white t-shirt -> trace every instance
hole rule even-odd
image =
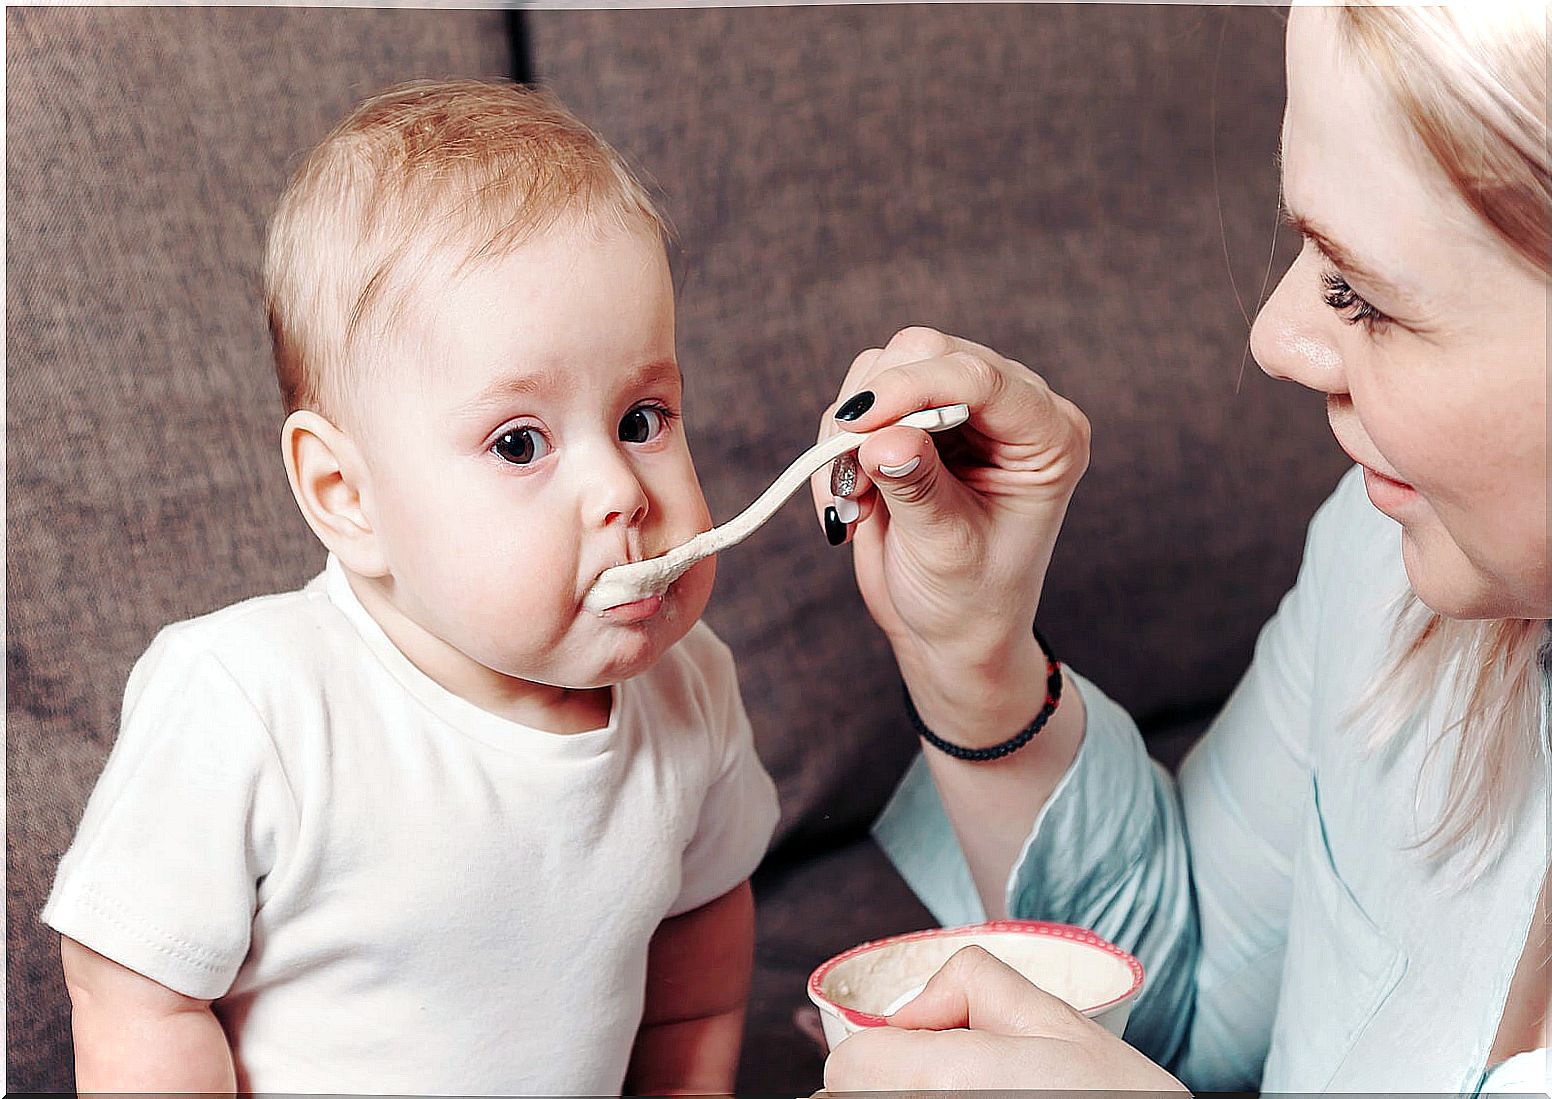
[[[660,921],[715,899],[747,879],[766,849],[778,814],[773,785],[756,756],[729,649],[701,623],[647,672],[615,687],[608,728],[571,735],[548,734],[498,717],[439,687],[397,650],[352,593],[335,560],[301,591],[259,598],[163,629],[129,676],[120,734],[42,915],[52,928],[178,992],[212,1000],[232,1044],[242,1089],[271,1092],[606,1094],[620,1091],[642,1010],[648,942]]]

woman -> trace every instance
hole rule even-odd
[[[1150,765],[1130,717],[1070,670],[1053,712],[1046,671],[1057,667],[1030,630],[1065,507],[1087,464],[1089,427],[1081,412],[1025,369],[986,348],[926,330],[910,330],[854,362],[834,419],[861,432],[914,408],[966,400],[974,411],[958,452],[939,455],[923,432],[880,430],[858,451],[859,470],[813,486],[828,538],[852,541],[859,589],[893,647],[928,744],[875,831],[887,854],[943,923],[1006,915],[1085,924],[1139,956],[1150,974],[1122,1043],[983,953],[963,951],[886,1027],[848,1039],[827,1063],[826,1089],[1059,1088],[1475,1091],[1482,1087],[1546,1090],[1547,633],[1552,597],[1548,523],[1546,315],[1549,280],[1546,17],[1541,3],[1450,8],[1296,9],[1289,18],[1282,160],[1285,204],[1306,245],[1254,324],[1252,350],[1264,370],[1326,393],[1332,432],[1357,464],[1312,522],[1299,580],[1259,639],[1252,667],[1175,781]],[[1045,716],[1038,737],[1016,733]]]

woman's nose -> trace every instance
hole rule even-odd
[[[1291,381],[1330,395],[1347,392],[1344,364],[1332,325],[1342,323],[1323,301],[1318,264],[1312,261],[1307,247],[1279,283],[1253,323],[1250,344],[1251,352],[1262,370],[1270,376]]]

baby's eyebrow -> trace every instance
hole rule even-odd
[[[518,399],[531,398],[547,392],[555,392],[565,385],[564,372],[552,368],[532,372],[514,373],[501,375],[455,411],[460,414],[477,415],[490,408],[500,406]],[[625,374],[623,387],[633,389],[671,380],[682,386],[682,372],[676,360],[671,358],[650,361],[630,370]]]
[[[520,373],[503,375],[484,388],[474,397],[460,407],[459,412],[473,412],[517,398],[530,397],[542,392],[553,390],[561,381],[553,369],[532,373]]]
[[[671,358],[651,361],[631,371],[627,378],[627,384],[634,386],[645,385],[662,380],[672,379],[682,384],[682,372],[676,360]]]

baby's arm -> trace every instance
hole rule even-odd
[[[71,1000],[77,1092],[235,1092],[235,1070],[229,1044],[207,1001],[184,996],[66,937],[61,937],[61,952],[66,983]]]
[[[752,895],[747,880],[719,898],[691,911],[663,920],[650,943],[644,1016],[633,1049],[625,1090],[629,1094],[730,1094],[733,1090],[752,966],[754,928]]]

